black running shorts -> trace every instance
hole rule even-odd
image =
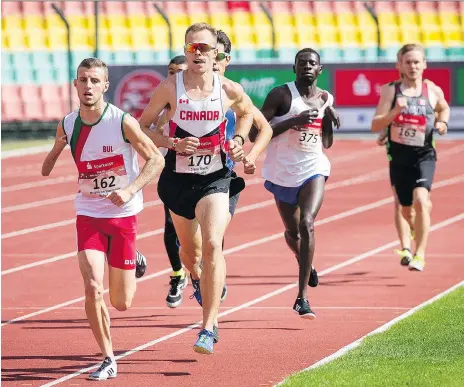
[[[431,159],[420,161],[413,165],[406,165],[390,162],[390,178],[391,184],[395,189],[399,202],[403,206],[411,206],[413,202],[413,192],[415,188],[422,187],[430,191],[433,181],[436,165],[436,161]]]
[[[244,180],[225,168],[221,170],[205,176],[189,174],[180,174],[171,172],[166,169],[163,170],[158,183],[158,193],[161,200],[172,212],[187,219],[193,220],[195,217],[195,209],[197,204],[202,198],[215,193],[229,193],[229,198],[237,197],[233,206],[233,211],[238,200],[238,194],[244,189],[245,185]]]

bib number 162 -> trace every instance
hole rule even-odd
[[[192,167],[196,166],[200,166],[202,165],[206,166],[210,164],[212,159],[212,156],[210,155],[198,155],[196,156],[191,156],[187,159],[189,159],[189,163],[188,166]]]
[[[94,187],[92,187],[96,190],[110,188],[115,187],[115,177],[113,176],[108,176],[110,177],[106,177],[99,179],[97,178],[91,181],[94,183]]]

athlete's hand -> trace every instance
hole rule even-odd
[[[253,158],[249,157],[244,157],[242,161],[243,161],[244,167],[244,173],[247,174],[254,174],[256,170],[256,166],[255,161]]]
[[[122,190],[117,190],[110,193],[107,197],[112,203],[119,207],[130,201],[132,197],[132,194],[128,191],[124,189],[120,189]]]
[[[296,130],[305,130],[308,129],[304,127],[304,125],[311,124],[317,117],[319,113],[318,109],[313,109],[311,110],[307,110],[302,112],[298,115],[293,118],[293,122]]]
[[[234,162],[241,162],[244,157],[244,151],[242,147],[239,143],[234,140],[230,140],[229,143],[229,154],[231,158]]]
[[[437,130],[440,135],[444,135],[446,134],[448,129],[445,123],[438,121],[435,126]]]
[[[407,98],[405,97],[398,97],[396,100],[395,108],[394,109],[397,113],[401,113],[402,110],[408,106],[407,103]]]
[[[54,147],[55,146],[57,148],[63,148],[67,143],[67,136],[65,135],[60,137],[59,137],[55,139]]]
[[[380,146],[382,146],[386,144],[387,142],[387,136],[386,132],[381,132],[378,137],[376,141],[376,143]]]
[[[330,118],[330,119],[335,127],[338,129],[340,128],[340,118],[338,114],[335,109],[331,106],[327,106],[324,112],[324,115]]]
[[[181,139],[177,145],[176,150],[176,152],[190,155],[191,154],[195,153],[200,143],[199,139],[195,137],[187,137],[182,139]]]

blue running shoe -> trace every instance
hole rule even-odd
[[[194,280],[191,275],[190,275],[192,283],[192,286],[194,290],[194,292],[192,296],[189,297],[191,298],[195,298],[201,307],[202,305],[202,301],[200,287],[200,280]]]
[[[205,354],[213,354],[214,336],[213,332],[209,331],[205,329],[202,329],[198,335],[198,339],[194,345],[194,351],[198,353]]]
[[[218,327],[214,325],[213,326],[213,332],[214,340],[214,344],[218,343],[219,339],[218,331]]]

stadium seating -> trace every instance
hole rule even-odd
[[[378,1],[372,3],[378,15],[380,30],[380,52],[377,48],[377,26],[362,1],[211,1],[161,1],[155,2],[163,15],[155,8],[153,1],[100,1],[98,24],[99,57],[110,65],[165,64],[169,59],[169,29],[165,14],[172,29],[173,53],[182,53],[185,30],[191,23],[205,21],[226,32],[232,40],[234,63],[256,63],[270,61],[290,62],[297,49],[308,46],[319,50],[323,62],[339,62],[394,61],[399,47],[404,43],[415,42],[423,44],[427,52],[428,60],[464,60],[464,3],[459,1],[428,2]],[[78,63],[85,57],[92,56],[95,48],[95,26],[94,5],[93,1],[2,2],[2,79],[7,97],[14,87],[50,85],[60,86],[71,81]],[[57,109],[44,108],[35,101],[25,101],[20,109],[14,106],[9,98],[3,98],[2,106],[3,120],[14,120],[24,114],[32,119],[56,117],[65,107]],[[67,34],[64,24],[52,7],[53,3],[57,4],[68,18],[71,26],[72,72],[67,69]],[[275,47],[273,47],[273,36],[268,14],[272,16],[275,30]],[[46,94],[34,94],[40,102]],[[16,95],[21,102],[22,93]]]

